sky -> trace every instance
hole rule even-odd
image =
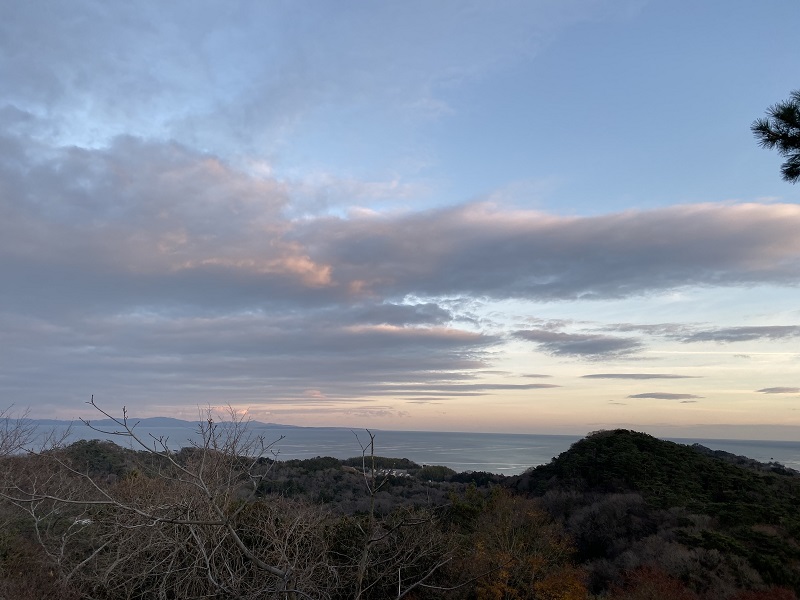
[[[800,440],[800,187],[780,180],[781,156],[758,146],[749,125],[800,85],[796,43],[800,4],[792,0],[752,2],[665,0],[411,0],[376,2],[200,1],[0,1],[0,407],[28,407],[32,418],[92,417],[91,396],[108,412],[195,419],[202,408],[228,406],[256,420],[295,425],[413,430],[582,434],[622,426],[667,436]]]

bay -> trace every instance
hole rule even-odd
[[[485,471],[507,475],[519,474],[531,467],[546,463],[566,450],[583,436],[540,434],[521,434],[371,430],[375,437],[375,455],[409,459],[420,464],[444,465],[457,471]],[[318,456],[329,456],[340,459],[361,456],[362,450],[370,441],[367,431],[336,428],[297,427],[252,423],[249,429],[253,434],[263,436],[268,443],[275,442],[271,447],[272,456],[280,460],[312,458]],[[800,471],[800,442],[781,441],[668,438],[672,441],[689,445],[698,443],[715,450],[722,450],[764,462],[776,462]],[[136,431],[151,444],[158,439],[164,439],[170,448],[176,450],[199,440],[195,424],[171,420],[167,426],[147,425],[147,420],[142,420]],[[96,431],[81,423],[75,423],[72,428],[69,441],[80,439],[109,439],[123,446],[130,446],[126,439]]]

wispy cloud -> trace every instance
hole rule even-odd
[[[636,324],[626,323],[617,323],[603,326],[603,330],[611,331],[643,333],[650,336],[666,338],[686,343],[715,342],[724,343],[749,342],[763,340],[785,340],[800,337],[800,325],[766,325],[723,327],[712,327],[707,325],[687,323]]]
[[[701,398],[703,397],[694,394],[680,393],[655,392],[648,392],[626,396],[629,398],[654,399],[667,400],[691,400]]]
[[[146,313],[93,318],[73,317],[19,319],[0,312],[0,326],[6,342],[0,350],[5,375],[0,380],[2,393],[40,404],[64,400],[78,407],[93,392],[113,403],[133,405],[174,399],[198,404],[217,403],[227,398],[250,404],[310,403],[349,404],[369,398],[440,394],[444,397],[487,394],[493,385],[477,384],[478,373],[491,363],[487,351],[499,342],[494,336],[436,326],[410,326],[337,323],[330,311],[280,312],[187,316]]]
[[[800,393],[800,387],[770,387],[761,389],[755,391],[766,394],[796,394]]]
[[[680,339],[687,343],[711,341],[727,343],[762,340],[782,340],[800,337],[800,326],[796,325],[756,326],[719,328],[695,332]]]
[[[230,154],[256,148],[280,149],[282,140],[301,129],[324,108],[351,104],[404,117],[404,121],[435,118],[452,112],[438,88],[476,79],[501,64],[515,64],[534,55],[550,40],[553,32],[571,23],[614,10],[590,8],[573,0],[533,6],[517,0],[493,6],[467,5],[449,0],[432,4],[418,1],[394,5],[332,7],[254,3],[231,11],[218,2],[200,4],[181,0],[161,6],[154,14],[131,5],[90,1],[76,6],[30,2],[15,8],[13,17],[0,22],[0,51],[13,59],[0,64],[0,104],[26,105],[48,120],[45,130],[71,145],[102,144],[118,132],[175,139],[202,147],[222,148]],[[455,35],[442,35],[443,31],[459,32]]]
[[[681,379],[694,378],[697,376],[657,373],[598,373],[580,376],[583,378],[592,379],[619,379],[640,380],[663,379]]]
[[[640,349],[642,345],[638,340],[626,338],[595,334],[576,334],[545,330],[522,330],[514,332],[514,337],[535,343],[546,352],[556,355],[563,355],[590,358],[621,356],[628,355]]]
[[[446,383],[431,381],[416,385],[400,384],[385,385],[373,391],[378,395],[400,396],[404,395],[435,396],[440,398],[464,396],[464,397],[485,395],[498,391],[516,391],[543,390],[562,387],[554,384],[511,384],[479,383]]]

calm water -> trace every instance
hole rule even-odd
[[[407,458],[421,464],[445,465],[457,471],[476,470],[512,475],[520,473],[530,467],[546,463],[566,450],[583,436],[524,434],[374,431],[375,435],[375,454],[388,457]],[[369,440],[365,431],[333,428],[254,428],[254,433],[261,434],[269,441],[278,440],[274,447],[279,459],[309,458],[317,456],[330,456],[341,459],[362,455],[360,443],[366,444]],[[794,469],[800,470],[800,442],[684,439],[671,439],[685,444],[699,443],[710,448],[746,456],[764,462],[776,461]],[[196,437],[193,428],[170,427],[166,428],[152,428],[142,431],[158,437],[168,437],[170,447],[177,449],[188,444],[188,440]],[[109,436],[98,434],[83,425],[76,425],[73,431],[73,439],[114,439]],[[125,439],[117,438],[115,442],[124,445]]]

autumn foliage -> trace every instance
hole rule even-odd
[[[280,462],[264,457],[261,441],[247,436],[246,422],[218,423],[210,418],[200,425],[205,443],[178,451],[122,448],[110,442],[85,441],[24,454],[12,451],[31,431],[24,429],[4,447],[0,439],[0,599],[67,600],[234,598],[241,600],[389,600],[796,600],[800,582],[800,475],[777,465],[727,457],[622,430],[593,434],[553,461],[514,479],[485,473],[461,474],[372,455],[374,435],[360,457],[344,461],[326,457]]]
[[[473,550],[463,561],[461,568],[470,573],[487,573],[475,585],[476,600],[584,600],[587,595],[584,572],[573,563],[574,549],[563,528],[548,515],[537,501],[498,490],[493,493],[476,521],[475,532],[471,538]]]

